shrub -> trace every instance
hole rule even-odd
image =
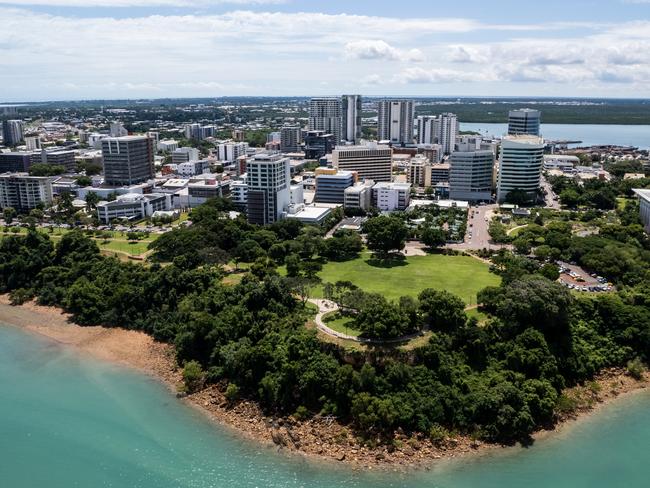
[[[310,412],[305,406],[301,405],[299,406],[298,406],[293,416],[296,420],[305,420],[310,417]]]
[[[22,288],[14,290],[9,295],[11,305],[21,305],[31,300],[34,295],[32,291],[28,289]]]
[[[193,393],[203,388],[205,376],[201,366],[197,361],[189,361],[184,365],[183,374],[184,388],[186,393]]]
[[[234,403],[239,397],[240,392],[240,388],[235,384],[233,383],[229,383],[227,387],[224,395],[226,399],[229,403]]]
[[[448,430],[438,424],[434,424],[429,431],[429,437],[431,441],[434,445],[438,446],[444,443],[450,434]]]
[[[641,380],[646,370],[646,368],[639,358],[635,358],[627,363],[627,373],[632,377],[637,380]]]

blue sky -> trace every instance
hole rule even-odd
[[[0,101],[29,101],[55,99],[171,97],[241,95],[332,95],[351,92],[371,95],[458,96],[573,96],[650,97],[650,0],[518,0],[413,1],[355,0],[0,0]]]

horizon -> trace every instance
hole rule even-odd
[[[366,93],[370,97],[392,92],[396,97],[440,97],[452,92],[454,97],[536,97],[642,99],[650,97],[650,0],[576,0],[569,3],[558,0],[547,0],[543,8],[529,1],[501,0],[497,9],[478,0],[469,0],[461,6],[440,2],[423,3],[413,0],[399,2],[360,0],[356,2],[285,0],[0,0],[0,15],[4,20],[0,38],[0,81],[4,99],[24,102],[241,96],[308,96],[311,91],[325,94]]]

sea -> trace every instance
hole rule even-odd
[[[641,149],[650,149],[650,125],[609,125],[587,124],[542,124],[540,130],[542,136],[548,140],[564,140],[581,141],[581,143],[569,147],[581,146],[606,145],[632,146]],[[460,123],[460,131],[474,131],[486,135],[500,137],[507,133],[507,124],[499,123]]]
[[[449,461],[433,461],[430,469],[402,472],[353,469],[336,462],[319,462],[289,455],[238,437],[235,433],[212,423],[173,395],[163,385],[151,378],[122,367],[92,359],[56,342],[7,326],[0,326],[0,488],[90,488],[109,487],[140,488],[269,488],[280,487],[341,488],[470,488],[547,488],[642,488],[649,487],[650,445],[650,393],[634,394],[609,404],[590,416],[526,448],[516,447],[496,450],[489,454]]]

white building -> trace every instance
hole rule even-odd
[[[411,100],[383,100],[379,102],[378,111],[378,139],[381,141],[389,141],[393,144],[409,144],[413,142],[414,128],[414,102]]]
[[[371,180],[367,180],[362,183],[358,183],[353,186],[346,188],[344,192],[344,208],[357,208],[365,211],[369,210],[372,205],[372,188],[375,183]]]
[[[239,157],[247,155],[248,143],[244,142],[224,142],[217,145],[217,159],[221,161],[232,162],[236,161]]]
[[[427,158],[418,155],[407,163],[406,170],[407,182],[408,182],[415,187],[424,188],[430,187],[432,183],[431,178],[431,172],[432,164]]]
[[[157,143],[157,150],[161,152],[172,152],[179,148],[178,141],[172,140],[162,140]]]
[[[248,184],[244,181],[233,181],[230,186],[230,190],[231,192],[230,196],[231,200],[239,210],[244,210],[247,208],[248,194]]]
[[[210,162],[207,160],[200,160],[196,161],[190,161],[182,163],[176,165],[176,172],[178,175],[187,177],[201,175],[209,172],[210,166]]]
[[[167,211],[172,209],[171,200],[171,195],[159,193],[141,194],[128,193],[130,194],[120,195],[112,202],[102,201],[97,204],[97,212],[99,220],[107,224],[113,219],[120,219],[125,218],[129,220],[138,220],[151,216],[157,211]]]
[[[361,146],[339,146],[332,153],[332,163],[335,168],[341,170],[357,172],[359,179],[363,180],[367,179],[379,182],[390,182],[392,177],[393,149],[386,145],[379,145],[375,143],[368,143],[367,145]]]
[[[120,122],[112,122],[110,125],[110,136],[113,137],[121,137],[128,136],[128,132],[125,128],[123,124]]]
[[[536,198],[539,188],[543,162],[544,141],[540,137],[528,135],[509,135],[502,140],[499,161],[499,170],[497,184],[497,199],[499,203],[504,202],[509,192],[519,190],[526,192],[531,199]]]
[[[437,143],[437,132],[436,128],[438,120],[436,116],[418,116],[416,120],[417,142],[418,145]]]
[[[281,220],[286,209],[290,203],[290,167],[288,158],[284,158],[277,154],[269,154],[264,153],[256,155],[247,162],[247,215],[249,222],[262,225],[269,224]]]
[[[553,155],[544,155],[544,165],[543,167],[545,171],[555,170],[559,170],[563,172],[572,173],[576,167],[580,165],[580,160],[577,156],[567,155],[559,155],[555,154]]]
[[[314,131],[314,130],[323,131],[328,134],[333,134],[334,138],[335,144],[339,144],[341,140],[342,118],[342,100],[339,98],[325,97],[323,98],[313,98],[310,100],[309,115],[309,130]]]
[[[493,179],[495,156],[491,144],[483,144],[480,138],[463,137],[457,146],[457,150],[452,153],[450,160],[450,196],[451,200],[478,201],[492,201]]]
[[[399,210],[406,210],[410,203],[410,198],[411,184],[407,183],[384,183],[376,183],[372,188],[373,200],[375,206],[380,210],[389,212]]]
[[[41,142],[39,137],[37,136],[31,136],[29,137],[25,137],[25,143],[28,151],[33,151],[37,150],[41,148]]]
[[[200,153],[198,149],[191,147],[180,147],[172,152],[172,164],[179,164],[188,162],[193,161],[198,161]]]
[[[650,233],[650,189],[633,189],[634,193],[639,197],[640,201],[640,214],[642,222],[646,232]]]
[[[6,173],[0,175],[0,208],[10,207],[22,212],[38,207],[41,203],[47,207],[52,204],[53,195],[51,178],[47,177],[30,176],[26,173]]]
[[[444,154],[450,154],[454,151],[457,137],[458,137],[458,122],[456,114],[448,113],[443,113],[438,117],[437,130],[436,137],[437,135],[437,143],[441,145]]]
[[[362,136],[362,100],[361,95],[344,95],[342,98],[342,138],[346,141],[353,144],[357,144],[360,140]]]

